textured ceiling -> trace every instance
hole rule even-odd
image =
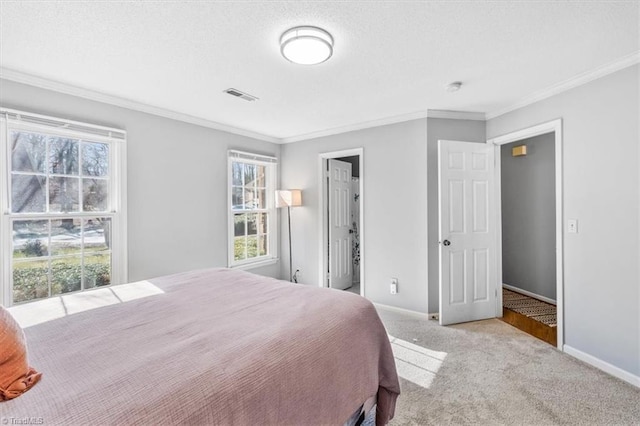
[[[433,109],[485,112],[497,111],[549,87],[639,51],[639,3],[635,1],[549,1],[454,1],[444,2],[356,1],[307,2],[259,1],[212,2],[117,1],[47,1],[11,2],[2,0],[0,14],[0,63],[1,67],[278,138],[290,138]],[[297,66],[280,57],[278,39],[286,29],[299,25],[316,25],[328,30],[335,38],[335,53],[329,61],[317,66]],[[221,92],[230,86],[258,97],[259,101],[246,103]],[[465,83],[461,91],[448,94],[443,86],[457,79]]]

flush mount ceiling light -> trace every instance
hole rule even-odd
[[[332,56],[333,50],[333,37],[326,31],[320,28],[311,26],[302,26],[289,29],[281,36],[280,40],[281,54],[288,60],[294,63],[304,65],[312,65],[319,64],[326,61]]]

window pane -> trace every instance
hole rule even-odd
[[[267,208],[266,199],[266,190],[262,189],[257,189],[256,192],[255,208],[258,208],[263,209]]]
[[[256,187],[262,188],[266,188],[266,166],[261,165],[257,165],[259,166],[256,166]]]
[[[111,218],[94,218],[85,220],[84,227],[84,246],[85,252],[98,252],[110,250],[111,236]]]
[[[50,212],[75,212],[79,211],[79,194],[78,190],[79,182],[79,178],[57,177],[51,177],[49,180],[49,208]]]
[[[12,171],[30,172],[45,173],[46,151],[46,136],[41,134],[21,132],[12,132],[11,136],[13,141],[12,148]]]
[[[253,258],[258,256],[258,252],[257,248],[258,244],[256,236],[250,236],[248,237],[247,238],[247,258]]]
[[[44,212],[46,203],[46,179],[44,176],[26,175],[18,175],[12,174],[11,178],[12,194],[12,213]]]
[[[246,214],[235,214],[234,217],[234,236],[238,237],[239,236],[245,236],[246,234]]]
[[[47,220],[27,220],[23,221],[13,221],[13,259],[29,257],[37,257],[48,256],[48,239],[49,233]]]
[[[235,186],[242,186],[243,184],[243,174],[244,166],[242,163],[234,162],[232,164],[232,185]]]
[[[244,164],[244,186],[253,188],[254,186],[255,188],[256,180],[256,165],[252,164]]]
[[[49,137],[49,169],[50,173],[56,174],[77,175],[79,171],[78,165],[79,159],[78,141],[76,140],[56,137]]]
[[[16,303],[49,297],[48,272],[48,261],[45,259],[38,261],[13,261],[13,302]]]
[[[52,268],[51,285],[52,295],[61,294],[81,290],[81,274],[82,268],[80,256],[74,256],[65,258],[52,260]]]
[[[85,289],[103,286],[110,285],[111,281],[111,255],[107,253],[105,254],[86,256],[84,259],[84,287]]]
[[[254,190],[249,188],[245,188],[243,192],[244,192],[244,208],[247,209],[254,209],[256,206],[255,192]]]
[[[243,196],[243,191],[242,187],[233,187],[232,190],[232,209],[236,210],[240,210],[244,209]]]
[[[247,234],[249,235],[253,235],[257,234],[257,214],[247,214]]]
[[[268,243],[268,239],[266,235],[263,235],[258,237],[258,256],[264,256],[268,254],[268,249],[267,251]]]
[[[267,213],[259,213],[256,220],[257,226],[257,230],[259,234],[266,234],[267,232],[267,220],[268,216]]]
[[[107,176],[109,172],[109,147],[107,144],[99,143],[85,143],[82,144],[82,174],[89,176]]]
[[[70,218],[68,219],[51,220],[51,256],[62,255],[80,254],[82,249],[81,244],[81,219],[77,219]]]
[[[242,260],[246,258],[246,241],[245,237],[236,237],[234,240],[234,260],[239,261],[237,260]]]
[[[83,211],[106,211],[108,208],[108,181],[105,179],[83,179]]]

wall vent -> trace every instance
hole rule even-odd
[[[235,97],[237,97],[243,99],[247,101],[254,101],[260,99],[256,97],[238,90],[233,88],[229,88],[229,89],[224,90],[224,92]]]

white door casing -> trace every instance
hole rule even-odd
[[[328,191],[329,213],[329,256],[330,268],[329,287],[337,289],[346,289],[352,285],[352,245],[350,231],[351,227],[350,212],[352,164],[334,159],[328,159],[329,179]]]
[[[551,121],[540,124],[491,139],[486,143],[493,147],[497,159],[500,154],[500,150],[502,145],[553,132],[555,144],[555,184],[556,206],[556,298],[557,320],[557,349],[564,351],[564,278],[563,255],[564,239],[563,216],[563,150],[562,119],[556,119]],[[495,174],[497,192],[495,201],[498,221],[496,225],[497,233],[498,272],[497,283],[502,284],[502,276],[501,255],[502,251],[501,224],[500,161],[496,161]],[[502,292],[498,291],[497,316],[501,315],[502,309]]]
[[[439,248],[440,252],[439,279],[440,295],[439,302],[440,324],[444,325],[496,317],[497,261],[496,218],[494,160],[495,156],[493,147],[488,144],[441,140],[438,145],[439,191]]]

